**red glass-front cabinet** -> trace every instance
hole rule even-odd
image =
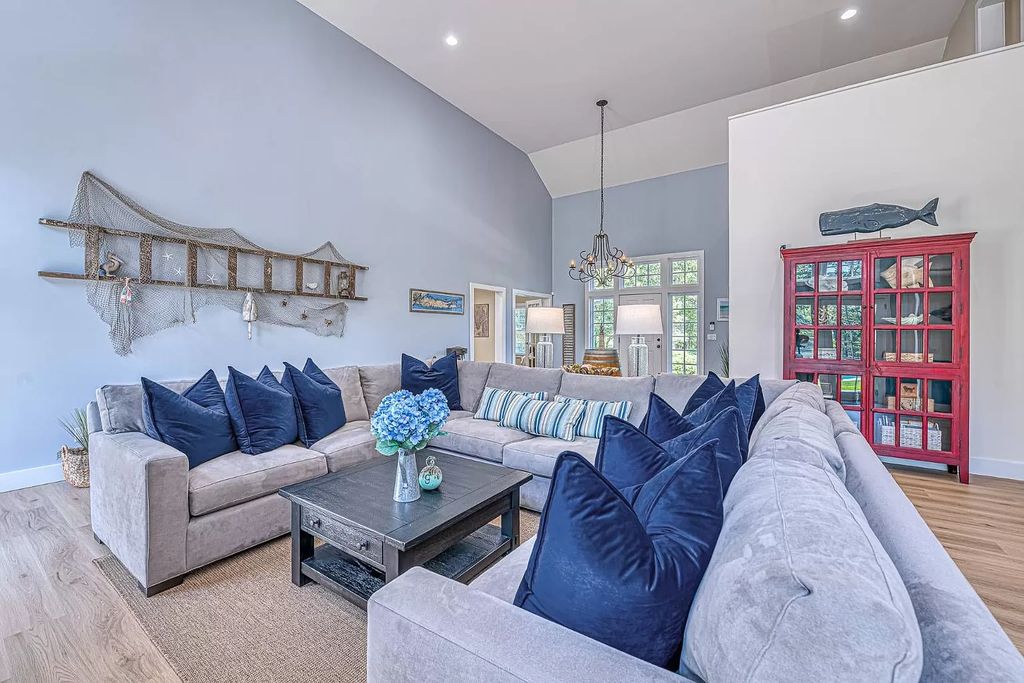
[[[964,484],[969,482],[969,299],[970,245],[976,233],[889,240],[862,240],[843,244],[781,250],[786,276],[783,377],[818,383],[827,398],[838,401],[880,456],[946,464]]]

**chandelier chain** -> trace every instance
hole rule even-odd
[[[605,144],[605,105],[600,105],[600,117],[601,121],[600,128],[600,205],[600,216],[599,231],[603,233],[604,229],[605,204],[604,195],[604,184]]]

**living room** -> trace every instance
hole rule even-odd
[[[0,274],[14,311],[0,344],[8,357],[0,421],[0,682],[50,680],[770,680],[1023,680],[1024,463],[1009,414],[1024,363],[1014,349],[1024,325],[1005,312],[1024,282],[1014,275],[1024,213],[1024,54],[1020,0],[673,3],[356,3],[304,0],[1,2],[0,209],[9,261]]]

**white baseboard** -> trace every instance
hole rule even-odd
[[[1024,480],[1024,461],[1016,461],[988,458],[971,458],[970,465],[971,474],[1018,480]],[[883,462],[900,465],[940,471],[947,471],[944,464],[919,461],[910,461],[901,459],[882,457]]]
[[[0,474],[0,492],[10,491],[60,481],[64,478],[60,462],[50,465],[13,471]]]

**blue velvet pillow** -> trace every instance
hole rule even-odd
[[[298,436],[297,421],[294,398],[277,380],[266,365],[255,380],[229,366],[229,373],[225,394],[227,408],[241,452],[257,455],[297,441]]]
[[[308,448],[318,441],[344,426],[347,421],[340,388],[315,365],[311,359],[307,359],[304,370],[300,370],[288,363],[284,363],[285,368],[281,384],[293,397],[298,436],[299,440]]]
[[[681,412],[684,415],[688,414],[720,392],[726,385],[721,378],[713,372],[709,372],[707,378],[688,400]]]
[[[755,375],[745,382],[737,386],[736,391],[738,404],[748,430],[748,437],[752,432],[758,421],[765,411],[766,406],[758,375]]]
[[[140,379],[143,390],[143,422],[147,435],[177,449],[186,455],[190,469],[204,462],[238,449],[225,403],[225,396],[213,371],[209,370],[202,378],[180,395],[173,391],[144,377]]]
[[[708,444],[670,465],[637,490],[632,504],[581,455],[565,451],[557,460],[531,558],[513,604],[657,666],[676,668],[688,612],[721,530],[723,515],[721,487],[712,444]]]
[[[679,413],[664,399],[654,393],[650,394],[648,411],[641,425],[641,430],[656,442],[663,443],[706,422],[723,410],[731,406],[737,406],[735,383],[730,381],[730,384],[691,409],[691,413]]]
[[[674,462],[706,444],[715,442],[715,454],[724,497],[734,476],[747,457],[748,441],[745,424],[738,408],[730,406],[708,421],[662,444],[655,442],[629,422],[610,416],[605,418],[603,434],[597,450],[595,466],[611,483],[624,493],[631,487],[644,484]]]
[[[401,388],[417,395],[430,388],[435,388],[443,392],[447,399],[449,410],[462,410],[459,384],[457,358],[456,354],[452,353],[436,361],[429,368],[424,362],[402,353],[401,372]]]

